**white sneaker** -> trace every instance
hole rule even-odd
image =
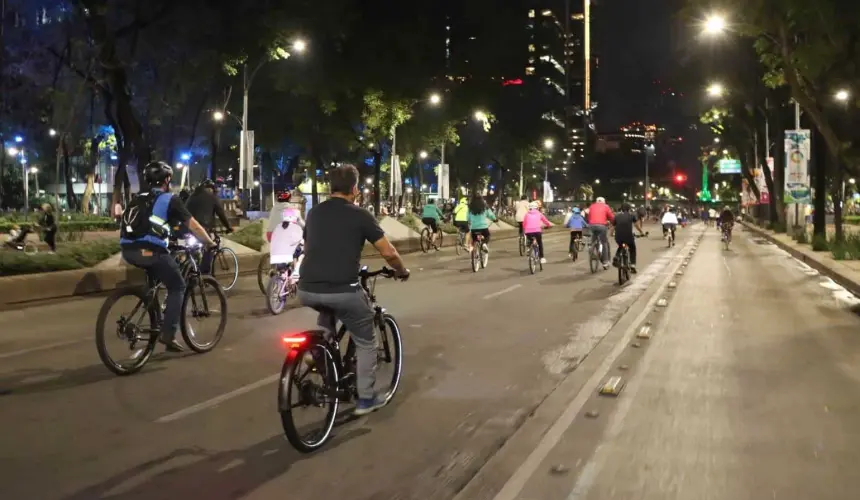
[[[547,262],[545,258],[541,258],[540,261],[541,264],[546,264]]]

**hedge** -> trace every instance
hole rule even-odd
[[[244,227],[224,237],[242,245],[258,251],[262,251],[263,241],[263,220],[259,220]]]
[[[0,250],[0,276],[7,276],[70,270],[92,267],[120,252],[119,240],[110,238],[91,241],[59,245],[55,254],[44,252],[31,255],[11,250]]]
[[[58,227],[60,231],[114,231],[119,229],[118,223],[111,219],[95,220],[87,221],[83,220],[77,221],[58,221]],[[38,223],[38,219],[35,218],[28,221],[0,221],[0,233],[7,233],[15,226],[20,226]]]

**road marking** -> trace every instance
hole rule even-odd
[[[229,400],[267,385],[276,381],[280,378],[280,373],[276,373],[265,378],[205,401],[183,409],[171,414],[159,418],[154,422],[159,423],[169,423],[201,411],[211,408]]]
[[[10,352],[0,353],[0,359],[5,359],[40,351],[71,345],[84,342],[91,339],[82,339],[59,342]]]
[[[484,296],[483,299],[484,300],[490,299],[496,297],[514,290],[522,286],[521,284],[516,284],[504,289]]]
[[[630,340],[637,328],[647,317],[651,312],[674,273],[669,272],[660,287],[631,324],[613,350],[604,360],[564,411],[548,430],[535,448],[509,479],[494,498],[494,500],[515,500],[543,461],[558,443],[588,401],[592,396],[594,391],[613,367],[617,359],[627,348]],[[674,267],[679,268],[682,261],[679,253],[672,259],[679,261]]]
[[[727,262],[727,260],[725,256],[723,256],[723,263],[728,273],[729,277],[733,276],[730,268]]]

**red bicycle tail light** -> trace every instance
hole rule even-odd
[[[283,336],[282,340],[285,345],[291,348],[296,348],[300,347],[307,342],[308,339],[306,335],[300,334],[291,334]]]

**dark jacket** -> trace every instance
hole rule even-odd
[[[214,228],[216,214],[224,227],[228,229],[231,227],[220,201],[217,196],[208,189],[197,189],[188,199],[186,203],[186,207],[193,217],[206,229],[211,230]]]

